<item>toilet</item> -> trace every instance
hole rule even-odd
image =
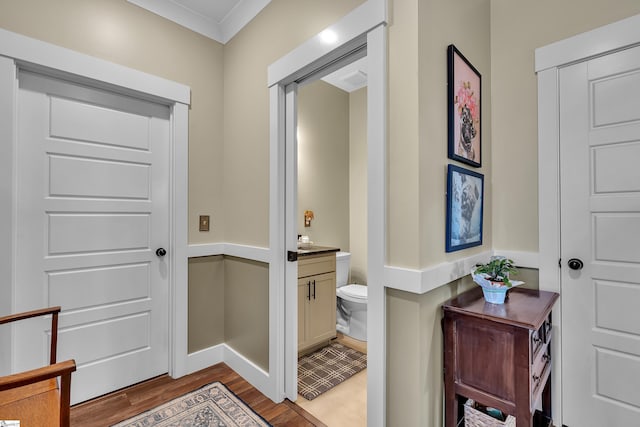
[[[348,284],[351,254],[347,252],[336,252],[336,293],[337,297],[336,330],[346,335],[361,341],[367,341],[367,286],[358,284]]]

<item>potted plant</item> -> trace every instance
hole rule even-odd
[[[485,301],[496,304],[503,304],[505,299],[507,290],[512,287],[525,283],[521,281],[514,281],[509,278],[510,273],[516,273],[517,269],[513,261],[505,257],[495,256],[490,258],[490,262],[483,264],[478,264],[472,270],[473,281],[482,287]]]

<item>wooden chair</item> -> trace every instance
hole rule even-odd
[[[59,306],[0,317],[0,325],[39,316],[52,315],[51,336],[50,365],[28,371],[0,377],[0,420],[21,420],[21,427],[36,427],[53,426],[70,427],[70,407],[71,375],[76,369],[75,360],[69,360],[56,364],[58,316],[61,309]]]

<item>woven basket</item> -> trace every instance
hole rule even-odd
[[[464,413],[465,427],[516,427],[516,418],[508,414],[506,421],[501,421],[486,414],[478,410],[473,407],[474,401],[470,399],[464,404]]]

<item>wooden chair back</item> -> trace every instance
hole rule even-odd
[[[0,377],[0,420],[20,420],[20,427],[40,427],[51,426],[70,427],[70,405],[71,375],[76,369],[75,360],[69,360],[57,363],[58,316],[62,308],[58,306],[0,317],[0,325],[41,316],[51,315],[51,337],[50,360],[49,365],[36,369]]]

